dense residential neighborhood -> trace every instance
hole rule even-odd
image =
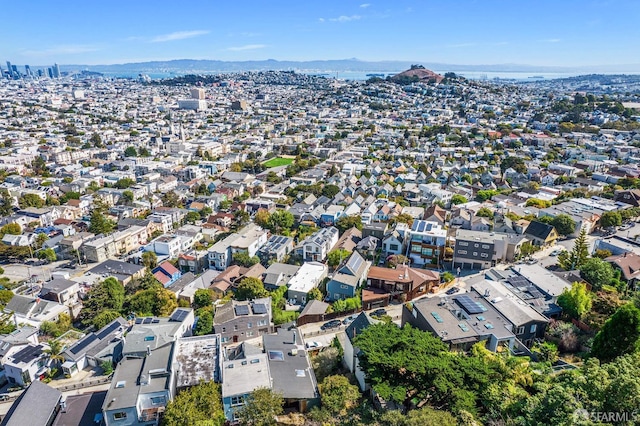
[[[245,72],[153,80],[111,78],[89,73],[43,78],[0,77],[0,377],[3,424],[77,424],[78,418],[105,425],[260,424],[345,424],[542,425],[598,424],[591,418],[575,420],[575,411],[629,413],[614,424],[638,424],[631,416],[640,406],[640,127],[640,87],[635,79],[602,80],[592,77],[527,82],[470,80],[449,72],[442,76],[417,65],[395,77],[352,81],[281,71]]]

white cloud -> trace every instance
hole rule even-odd
[[[321,23],[324,23],[325,21],[325,19],[324,18],[320,18],[317,20]]]
[[[550,43],[557,43],[561,41],[561,39],[556,38],[552,38],[550,39],[546,39],[540,40],[541,42]]]
[[[340,17],[334,18],[329,19],[329,21],[334,22],[338,22],[343,23],[357,20],[361,19],[361,15],[350,15],[352,16],[341,15]]]
[[[360,8],[367,8],[371,6],[371,4],[369,3],[364,3],[360,5]]]
[[[24,50],[20,53],[24,56],[43,56],[66,55],[70,55],[87,53],[94,52],[100,50],[98,47],[87,45],[59,45],[47,49],[37,50]]]
[[[248,44],[250,45],[237,46],[229,47],[224,50],[229,51],[239,51],[254,50],[261,49],[267,47],[267,45],[261,44]]]
[[[205,35],[211,32],[207,30],[195,30],[193,31],[180,31],[162,35],[157,36],[151,39],[151,42],[157,43],[158,42],[163,42],[179,40],[187,39]]]

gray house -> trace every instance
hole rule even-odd
[[[271,301],[270,297],[258,299],[251,301],[240,301],[232,300],[217,308],[214,317],[214,332],[221,335],[221,343],[223,346],[240,342],[273,332]]]

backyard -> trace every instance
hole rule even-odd
[[[294,158],[275,157],[265,162],[264,165],[266,168],[270,168],[289,165],[293,163],[294,162]]]

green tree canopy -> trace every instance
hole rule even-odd
[[[468,201],[468,199],[462,195],[458,194],[454,194],[451,199],[451,204],[455,205],[467,203]]]
[[[95,234],[108,234],[112,231],[115,226],[115,223],[109,219],[98,209],[94,209],[91,214],[90,219],[89,231]]]
[[[586,229],[582,227],[578,236],[575,240],[574,245],[571,251],[564,251],[559,254],[558,259],[558,264],[567,271],[578,269],[588,260],[588,245],[586,233]]]
[[[281,395],[267,388],[258,388],[249,394],[244,406],[237,412],[241,426],[273,426],[277,424],[276,420],[276,416],[283,414],[284,401]]]
[[[118,180],[114,185],[115,188],[122,189],[126,189],[132,186],[133,184],[134,186],[136,182],[134,179],[125,177]]]
[[[268,226],[271,231],[278,234],[285,230],[289,230],[293,227],[295,220],[293,215],[291,212],[284,210],[277,210],[271,214],[268,220]]]
[[[268,296],[268,292],[264,287],[264,285],[261,280],[251,277],[244,277],[240,282],[236,290],[235,296],[237,300],[252,300],[254,299]]]
[[[323,195],[329,198],[332,198],[340,192],[340,188],[338,186],[330,184],[326,184],[322,189],[322,195]]]
[[[200,310],[194,332],[195,335],[204,335],[212,333],[213,329],[213,315],[211,310]]]
[[[359,230],[362,230],[363,225],[362,224],[362,220],[359,215],[355,216],[343,216],[338,219],[335,224],[335,227],[339,230],[340,234],[344,233],[347,230],[355,227]]]
[[[616,211],[607,211],[602,214],[600,218],[600,225],[605,228],[612,227],[620,226],[622,223],[622,217],[620,213]]]
[[[39,196],[35,194],[31,193],[26,193],[18,198],[18,203],[20,208],[23,209],[30,207],[40,208],[45,205],[45,201]]]
[[[569,215],[565,214],[559,214],[552,219],[551,224],[555,227],[557,232],[561,235],[568,235],[572,234],[575,230],[576,224],[574,220]]]
[[[239,252],[233,253],[232,257],[234,262],[241,266],[246,267],[250,267],[259,263],[260,259],[256,256],[251,256],[246,252],[243,251]]]
[[[585,313],[590,312],[592,305],[592,298],[584,283],[579,283],[577,282],[572,285],[571,289],[566,289],[558,296],[557,301],[558,305],[562,307],[565,313],[572,318],[578,319],[582,319]]]
[[[22,229],[18,223],[13,222],[5,225],[0,228],[0,238],[7,234],[14,235],[21,235],[22,231]]]
[[[158,263],[158,259],[156,253],[152,251],[145,251],[141,256],[141,258],[143,265],[149,269],[152,269],[156,267]]]
[[[3,188],[0,191],[0,216],[8,216],[12,213],[13,209],[13,196],[12,198],[7,189]]]
[[[360,392],[357,386],[351,384],[345,375],[333,375],[325,378],[319,386],[322,407],[329,412],[333,418],[345,416],[349,410],[355,406],[360,396]]]
[[[603,362],[609,362],[622,355],[636,353],[640,350],[640,310],[633,303],[627,303],[619,308],[605,323],[604,327],[597,333],[593,343],[592,354]]]
[[[327,258],[327,264],[332,267],[336,267],[342,262],[346,260],[350,255],[351,253],[345,249],[340,248],[332,251],[328,253]]]
[[[225,423],[225,419],[222,402],[220,385],[212,382],[201,382],[201,383],[178,393],[174,399],[168,403],[162,419],[162,426],[204,425],[213,426],[221,426]]]
[[[581,277],[591,284],[595,290],[600,290],[604,285],[608,285],[614,277],[614,272],[610,263],[598,258],[591,258],[586,260],[580,269]]]
[[[212,290],[208,289],[197,289],[194,295],[194,300],[193,304],[195,309],[212,306],[213,299],[213,295]]]
[[[130,146],[126,148],[124,152],[125,157],[135,157],[139,154],[134,146]]]

